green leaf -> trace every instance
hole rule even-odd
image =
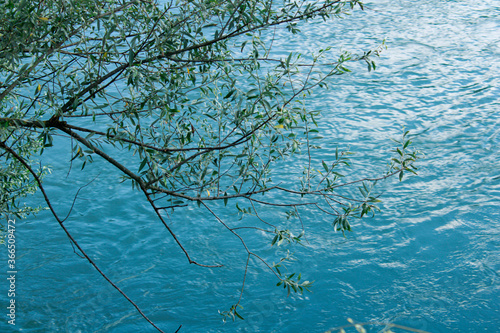
[[[108,103],[104,103],[106,104],[99,105],[92,107],[95,109],[104,109],[109,107],[109,104]]]
[[[290,62],[292,57],[292,53],[290,53],[287,58],[286,61],[286,67],[288,68],[290,66]]]
[[[234,90],[229,91],[224,97],[224,99],[228,99],[230,97],[234,94],[236,90],[232,89]]]
[[[244,320],[244,318],[235,310],[234,309],[234,314],[239,318],[242,320]]]
[[[139,167],[139,168],[138,172],[140,173],[143,168],[144,168],[148,161],[148,158],[144,158]]]
[[[358,187],[358,188],[361,193],[363,197],[366,197],[367,196],[367,192],[361,187]]]
[[[328,168],[327,164],[323,161],[322,160],[322,165],[325,171],[328,172],[329,171]]]
[[[135,54],[135,53],[131,47],[129,50],[129,56],[128,58],[129,62],[129,66],[132,66],[134,62]]]

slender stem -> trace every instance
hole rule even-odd
[[[154,203],[146,189],[141,187],[148,201],[154,210],[160,220],[172,236],[177,244],[181,249],[184,253],[188,260],[190,264],[194,264],[203,267],[214,268],[218,267],[222,267],[224,265],[209,265],[201,264],[191,259],[190,255],[189,254],[186,249],[185,249],[176,235],[173,231],[168,225],[163,217],[160,212],[163,208],[156,207],[155,203]]]

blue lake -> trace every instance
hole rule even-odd
[[[288,267],[315,281],[311,293],[287,296],[283,289],[276,287],[276,278],[259,262],[253,261],[248,274],[242,302],[245,320],[223,324],[218,311],[228,310],[238,299],[246,256],[238,240],[194,205],[171,216],[171,224],[195,258],[204,263],[222,262],[225,267],[214,269],[191,266],[149,208],[142,195],[132,190],[129,183],[118,183],[119,176],[98,160],[82,173],[75,167],[67,178],[70,149],[60,145],[60,160],[49,161],[54,172],[44,180],[61,216],[66,215],[78,188],[98,176],[95,181],[83,189],[70,218],[65,224],[109,277],[133,299],[152,320],[167,332],[173,332],[182,323],[182,332],[320,332],[345,324],[348,317],[361,321],[390,322],[432,332],[498,332],[500,328],[500,63],[500,2],[493,0],[432,1],[431,0],[367,1],[366,9],[339,21],[307,25],[297,37],[278,30],[276,46],[284,52],[307,52],[330,45],[339,50],[361,51],[377,47],[385,37],[388,48],[377,61],[377,71],[368,73],[363,64],[352,64],[353,73],[335,79],[328,90],[320,90],[309,101],[309,107],[323,111],[318,121],[322,148],[313,157],[317,163],[333,152],[336,147],[349,147],[354,153],[352,171],[357,175],[376,176],[384,173],[395,145],[389,138],[399,139],[405,128],[412,132],[414,145],[426,155],[418,164],[420,175],[398,182],[395,178],[378,184],[383,210],[374,217],[353,222],[353,233],[334,233],[329,216],[300,210],[310,245],[290,248],[298,260]],[[144,332],[153,330],[126,300],[102,279],[85,260],[75,255],[67,238],[48,211],[17,223],[18,274],[16,302],[18,306],[16,327],[0,320],[0,331],[47,332]],[[272,261],[280,253],[258,234],[249,232],[245,236],[255,252]],[[279,174],[291,173],[302,159],[298,157],[282,167]],[[217,208],[225,220],[237,220],[236,213]],[[282,212],[267,212],[268,217],[277,221],[285,219]],[[2,304],[6,304],[6,292],[1,292]],[[377,332],[384,326],[377,326],[371,330]]]

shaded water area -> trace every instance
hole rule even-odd
[[[322,147],[313,158],[317,162],[331,154],[337,145],[355,152],[353,170],[358,174],[370,176],[384,173],[394,145],[390,138],[399,138],[405,128],[412,132],[414,145],[426,154],[419,164],[419,176],[409,178],[400,183],[394,179],[378,184],[383,210],[373,218],[353,222],[353,231],[344,236],[334,232],[329,217],[302,210],[302,214],[310,245],[291,249],[298,260],[292,268],[315,282],[311,293],[287,297],[284,290],[275,286],[277,280],[255,261],[248,273],[242,304],[244,321],[222,323],[218,310],[226,310],[238,300],[246,257],[237,240],[194,207],[172,215],[172,226],[179,230],[186,246],[200,261],[225,263],[224,268],[210,269],[190,265],[139,194],[131,190],[129,184],[119,184],[115,173],[96,160],[84,176],[75,169],[64,182],[54,182],[69,171],[61,163],[71,155],[67,148],[61,148],[61,161],[50,161],[54,171],[46,180],[47,189],[56,201],[56,209],[67,213],[78,185],[83,186],[98,175],[97,180],[85,188],[67,224],[82,245],[111,278],[161,327],[174,331],[182,323],[184,332],[323,332],[329,328],[345,324],[348,317],[361,321],[391,322],[433,332],[498,332],[500,324],[500,95],[500,2],[491,0],[435,1],[368,1],[366,10],[334,23],[317,23],[303,27],[303,34],[292,39],[284,32],[277,31],[277,48],[305,53],[329,45],[339,49],[358,51],[376,47],[386,37],[388,47],[377,61],[377,71],[368,73],[362,64],[351,66],[354,73],[336,78],[328,90],[319,91],[310,101],[310,107],[322,110],[322,117],[318,120]],[[151,330],[134,309],[83,260],[74,254],[68,240],[47,211],[17,224],[18,273],[17,290],[18,313],[16,329],[25,332],[127,332]],[[270,259],[276,251],[269,244],[258,242],[252,249]],[[0,331],[11,329],[3,319],[0,323]],[[292,162],[279,173],[295,168]],[[237,218],[229,212],[224,218]]]

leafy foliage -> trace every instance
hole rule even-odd
[[[282,274],[280,266],[288,257],[273,266],[248,247],[237,225],[222,220],[215,211],[218,201],[229,207],[232,202],[242,218],[256,217],[260,224],[249,228],[273,235],[270,245],[302,244],[305,234],[299,210],[305,207],[317,210],[334,218],[334,230],[351,231],[350,218],[374,214],[379,197],[372,190],[376,182],[406,172],[414,173],[418,152],[409,152],[410,141],[406,132],[388,173],[379,177],[349,180],[346,173],[351,152],[336,149],[334,160],[324,160],[316,167],[310,155],[316,138],[319,112],[307,109],[304,99],[315,89],[326,88],[333,77],[351,72],[347,67],[350,62],[366,62],[369,71],[377,68],[371,57],[379,55],[385,45],[359,55],[344,52],[332,63],[330,47],[312,54],[289,53],[285,57],[273,48],[275,30],[284,28],[291,34],[298,34],[302,25],[311,20],[338,18],[363,4],[356,0],[297,1],[293,0],[270,1],[266,0],[228,1],[197,0],[153,1],[148,0],[118,1],[67,0],[19,1],[6,0],[0,9],[0,136],[2,184],[0,188],[2,214],[20,215],[37,210],[24,207],[19,199],[39,188],[53,214],[72,242],[101,275],[127,298],[148,321],[140,310],[96,265],[74,239],[51,207],[49,194],[44,191],[42,179],[48,172],[47,166],[38,166],[35,155],[50,153],[55,142],[71,146],[72,156],[67,167],[79,162],[82,170],[96,159],[102,159],[126,182],[139,191],[191,264],[217,268],[218,264],[203,264],[194,260],[173,229],[166,223],[164,213],[195,203],[240,240],[247,255],[246,276],[251,258],[261,261],[289,293],[307,291],[312,282],[302,281],[302,274]],[[274,181],[274,167],[298,154],[308,157],[301,179],[284,184]],[[268,207],[287,208],[287,219],[301,223],[285,229],[269,222],[258,213]],[[225,318],[243,318],[239,312],[245,281],[238,302],[222,313]],[[340,188],[358,186],[362,198],[339,195]]]
[[[32,177],[30,177],[30,172],[22,166],[21,162],[5,152],[1,155],[2,163],[0,166],[0,213],[2,218],[7,219],[11,216],[22,218],[29,214],[35,213],[41,210],[41,207],[31,207],[21,202],[21,199],[36,192],[37,186]],[[10,132],[5,128],[0,128],[0,141],[3,142],[10,140],[17,151],[20,157],[33,163],[33,155],[40,151],[42,145],[38,137],[28,136],[26,132]],[[35,172],[41,177],[51,171],[47,167],[43,166]],[[0,103],[0,111],[4,114],[13,114],[12,110],[4,110]]]

